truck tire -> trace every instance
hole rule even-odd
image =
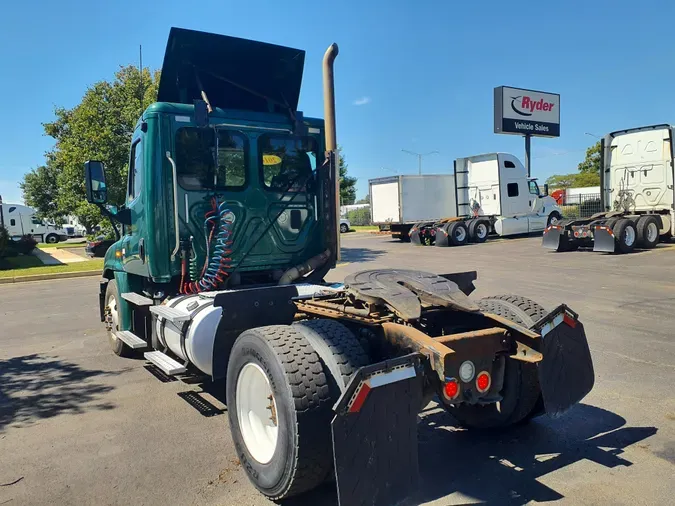
[[[459,221],[455,221],[450,223],[445,226],[445,230],[447,231],[450,244],[454,246],[459,246],[467,244],[469,237],[469,232],[466,226],[463,222]]]
[[[638,246],[647,249],[653,249],[659,242],[659,235],[660,229],[659,224],[654,216],[641,216],[638,220],[636,226]]]
[[[303,334],[291,325],[275,325],[246,330],[237,339],[232,348],[227,371],[226,396],[231,431],[238,457],[250,480],[261,493],[273,500],[281,500],[310,490],[323,482],[332,467],[331,432],[332,406],[336,399],[332,395],[319,357]]]
[[[609,218],[605,223],[605,226],[613,230],[613,228],[617,221],[622,218],[614,217],[613,218]]]
[[[547,227],[548,227],[554,224],[558,224],[562,219],[562,217],[559,212],[556,211],[552,211],[548,217],[547,222]]]
[[[340,231],[341,233],[345,233],[349,232],[349,228],[347,224],[343,223],[341,224],[340,225]]]
[[[120,330],[119,324],[120,298],[117,286],[115,280],[110,280],[107,284],[105,298],[105,308],[106,316],[110,318],[109,323],[111,328],[108,331],[108,338],[112,351],[118,356],[128,358],[134,356],[134,351],[121,340],[115,336],[115,332]]]
[[[489,234],[490,229],[490,225],[488,221],[479,219],[475,219],[470,221],[468,228],[469,238],[472,242],[478,243],[482,243],[486,241]]]
[[[465,427],[481,429],[491,429],[508,427],[528,420],[543,413],[544,409],[536,364],[505,358],[504,385],[502,391],[503,399],[500,403],[500,410],[495,404],[481,405],[460,404],[456,406],[445,404],[445,407],[451,415]],[[513,322],[529,328],[537,321],[546,315],[547,311],[540,305],[530,299],[515,295],[497,295],[481,299],[478,303],[482,310],[504,317]]]
[[[637,239],[637,233],[636,228],[632,221],[628,219],[622,218],[617,221],[612,228],[615,236],[615,253],[629,253],[633,251],[636,245]]]
[[[59,236],[56,234],[50,234],[46,236],[45,241],[47,243],[51,244],[55,244],[59,242]]]
[[[321,319],[303,321],[294,323],[292,327],[300,332],[308,341],[321,360],[329,381],[335,393],[338,397],[347,387],[354,373],[360,368],[369,364],[369,359],[356,336],[342,324],[334,320]]]

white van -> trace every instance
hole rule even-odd
[[[48,224],[43,220],[38,218],[34,209],[24,205],[4,203],[0,205],[0,213],[2,213],[2,220],[9,233],[12,238],[17,240],[24,235],[31,235],[40,242],[55,243],[68,239],[68,235],[65,230],[57,228],[53,225]]]

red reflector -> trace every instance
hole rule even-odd
[[[566,313],[563,317],[563,322],[570,326],[570,327],[575,328],[577,323],[577,321],[575,320],[567,314]]]
[[[436,230],[434,229],[431,230],[431,235],[436,235]]]
[[[349,412],[353,412],[352,413],[360,411],[360,410],[368,395],[370,390],[370,386],[364,382],[361,388],[349,409]]]
[[[448,398],[453,399],[458,396],[459,390],[459,385],[457,381],[453,379],[449,381],[445,384],[444,389],[445,394]]]
[[[480,372],[476,380],[476,386],[478,390],[482,393],[488,390],[490,386],[491,382],[490,375],[486,372]]]

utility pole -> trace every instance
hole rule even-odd
[[[0,227],[3,227],[3,229],[5,225],[4,222],[4,216],[2,202],[2,198],[0,195]]]
[[[439,154],[439,151],[433,151],[425,153],[421,153],[413,152],[408,150],[402,149],[401,151],[418,157],[418,174],[422,176],[422,157],[434,154]]]

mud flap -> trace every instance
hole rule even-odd
[[[422,241],[420,235],[420,230],[417,225],[416,225],[411,228],[409,235],[411,242],[412,243],[419,246],[422,245]]]
[[[611,253],[615,252],[615,237],[612,231],[609,227],[603,226],[596,226],[594,229],[594,240],[593,251],[598,252],[607,252]]]
[[[561,238],[562,232],[563,231],[562,227],[552,226],[545,229],[543,234],[542,243],[542,247],[554,250],[559,251],[560,240],[565,238]]]
[[[416,491],[419,480],[417,426],[417,416],[421,408],[422,398],[422,369],[420,354],[412,354],[361,368],[355,375],[334,408],[336,415],[331,423],[335,469],[339,506],[364,505],[375,506],[397,504]]]
[[[578,319],[578,315],[563,304],[535,324],[531,329],[540,333],[542,342],[540,351],[543,355],[543,360],[538,363],[538,372],[546,413],[556,418],[586,396],[591,390],[594,384],[594,370],[591,356],[583,325]]]
[[[442,247],[446,247],[450,246],[449,236],[445,225],[441,226],[436,228],[435,242],[435,246]]]

